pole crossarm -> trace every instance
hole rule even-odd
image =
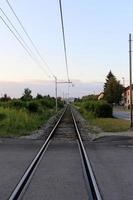
[[[59,81],[56,83],[60,83],[62,84],[65,83],[63,84],[68,83],[73,83],[70,81]]]
[[[55,94],[56,108],[56,113],[58,110],[58,102],[57,98],[58,88],[58,84],[72,84],[72,81],[68,80],[69,81],[57,81],[57,78],[54,74],[53,76],[55,80]]]

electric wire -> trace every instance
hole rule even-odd
[[[66,46],[65,33],[64,26],[63,17],[63,13],[61,0],[59,0],[60,13],[61,21],[62,28],[63,42],[64,47],[65,61],[66,66],[67,76],[68,82],[70,82],[69,75],[68,65],[67,52]]]
[[[19,38],[10,27],[6,22],[2,16],[0,16],[0,18],[8,29],[10,31],[20,44],[30,57],[43,71],[43,73],[44,71],[46,75],[47,72],[46,71],[40,64],[32,55],[28,49],[27,49]]]
[[[0,10],[10,24],[15,31],[18,35],[24,44],[26,48],[31,52],[29,53],[32,53],[31,49],[30,49],[24,40],[21,35],[15,27],[9,18],[0,6]]]
[[[14,32],[6,22],[2,16],[0,16],[1,19],[8,29],[14,36],[18,41],[20,44],[25,50],[32,59],[33,59],[32,55],[31,54],[27,49],[22,42]]]
[[[11,21],[2,9],[1,7],[0,9],[1,11],[6,18],[6,19],[10,24],[14,30],[14,31],[11,28],[8,24],[1,15],[0,17],[1,19],[6,26],[9,30],[14,36],[20,44],[28,54],[35,63],[42,69],[45,74],[47,73],[43,66],[39,64],[41,63],[37,61],[39,60],[37,59],[35,59],[33,55],[32,56],[33,52],[27,44],[21,35],[15,27]],[[13,14],[17,20],[23,31],[29,40],[34,50],[41,60],[49,72],[55,80],[56,81],[57,81],[57,77],[53,74],[49,66],[45,60],[42,56],[40,52],[35,44],[28,33],[23,24],[17,15],[15,11],[11,5],[8,0],[6,0],[6,2],[8,5]],[[63,16],[61,0],[59,0],[60,8],[61,21],[62,27],[63,40],[64,48],[65,60],[67,75],[68,83],[70,82],[69,75],[68,67],[67,54],[66,44],[65,37],[64,24],[63,20]],[[15,30],[16,33],[14,33]],[[49,74],[48,76],[50,77]]]
[[[22,29],[27,37],[31,43],[33,47],[37,54],[45,65],[46,67],[47,65],[47,68],[53,77],[55,77],[55,76],[52,72],[49,66],[42,56],[40,52],[35,44],[28,33],[21,21],[17,15],[15,11],[11,5],[8,0],[6,0],[7,3],[12,12],[16,18]]]

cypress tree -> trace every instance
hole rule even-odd
[[[120,81],[118,81],[111,71],[110,71],[107,76],[106,81],[104,85],[104,98],[107,102],[111,104],[116,103],[114,104],[119,104],[122,98],[123,88],[123,87],[120,83]]]

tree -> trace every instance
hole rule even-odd
[[[43,96],[41,94],[37,93],[36,99],[43,99]]]
[[[106,83],[105,81],[104,88],[104,99],[109,103],[114,104],[112,103],[119,104],[122,98],[123,89],[124,89],[122,85],[121,86],[120,81],[118,81],[111,71],[110,71],[107,76]]]
[[[96,100],[97,100],[98,96],[93,94],[89,94],[91,95],[83,96],[82,99],[83,101]]]
[[[24,91],[24,93],[22,97],[20,98],[23,100],[31,100],[32,98],[31,92],[32,92],[29,88],[25,88]]]
[[[8,96],[6,95],[8,94],[4,94],[4,96],[0,98],[1,101],[10,101],[12,99]]]

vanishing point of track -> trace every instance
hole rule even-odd
[[[26,171],[13,191],[8,200],[16,200],[21,199],[21,198],[24,194],[27,187],[29,185],[34,173],[38,167],[39,164],[44,156],[45,153],[49,147],[52,140],[60,139],[75,140],[77,141],[79,149],[79,152],[81,156],[81,160],[83,168],[85,178],[87,183],[88,190],[88,199],[91,200],[102,200],[102,198],[96,181],[91,165],[86,152],[85,149],[81,136],[74,114],[70,106],[69,106],[65,108],[57,122],[39,151]],[[67,131],[63,134],[58,129],[59,126],[63,126],[64,123],[67,128],[67,130],[69,129],[69,126],[73,127],[72,131]]]

